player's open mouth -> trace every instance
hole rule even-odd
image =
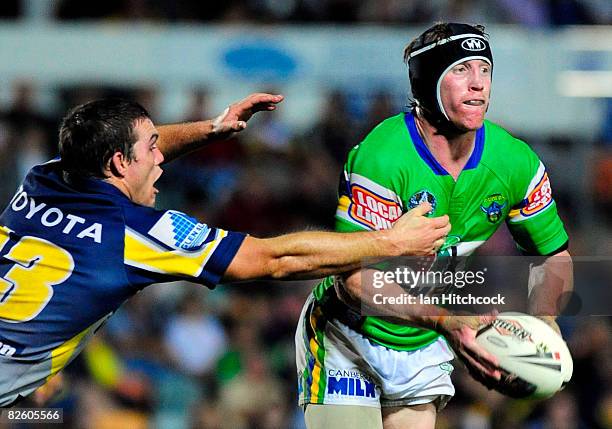
[[[161,177],[163,173],[163,169],[162,169],[158,167],[159,170],[157,176],[153,182],[152,185],[156,183]],[[158,192],[156,188],[154,186],[153,188],[156,192],[156,193]]]
[[[471,106],[483,106],[485,103],[485,101],[481,99],[475,99],[471,100],[467,100],[462,103]]]

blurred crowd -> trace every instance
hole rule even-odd
[[[193,22],[204,21],[270,23],[364,23],[405,24],[429,23],[442,17],[461,22],[520,24],[533,27],[572,25],[604,25],[612,23],[612,4],[607,0],[229,0],[222,2],[205,2],[194,0],[109,0],[102,2],[85,2],[78,0],[3,0],[0,6],[0,16],[10,18],[37,15],[60,20],[80,20],[95,19],[118,20],[124,19],[163,22]]]
[[[293,334],[303,302],[315,283],[311,282],[258,282],[218,287],[213,291],[191,284],[176,283],[151,286],[126,303],[100,332],[82,355],[65,370],[65,389],[52,406],[64,408],[66,428],[167,428],[248,429],[304,428],[302,412],[297,408]],[[402,103],[383,92],[374,95],[359,109],[352,94],[333,90],[323,104],[314,127],[298,133],[276,113],[259,115],[232,141],[211,144],[206,149],[167,165],[160,183],[159,207],[183,210],[211,225],[267,236],[305,228],[332,228],[338,179],[346,152],[381,120],[402,110]],[[470,379],[460,367],[456,369],[457,396],[440,416],[439,429],[481,429],[494,428],[563,429],[612,428],[612,331],[609,317],[565,317],[559,320],[574,357],[574,382],[552,400],[542,402],[514,401],[490,392]],[[67,108],[91,99],[108,96],[124,96],[139,101],[151,112],[156,124],[210,118],[210,94],[205,88],[195,89],[182,117],[159,118],[159,98],[154,88],[58,87],[52,111],[39,109],[37,89],[33,82],[15,82],[7,105],[3,106],[0,118],[0,201],[4,206],[30,167],[57,155],[57,124]],[[572,255],[609,255],[612,199],[612,133],[604,128],[581,170],[588,173],[589,199],[599,214],[595,219],[584,219],[574,194],[575,176],[567,177],[570,148],[583,143],[552,136],[525,136],[549,163],[560,211],[572,238]],[[515,251],[506,231],[499,232],[483,251],[489,254],[507,254]],[[594,234],[602,238],[597,249],[589,245]],[[283,2],[250,2],[265,8]],[[63,1],[65,8],[77,2]]]

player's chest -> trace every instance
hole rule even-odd
[[[456,181],[448,175],[421,174],[410,177],[402,195],[402,200],[407,208],[415,207],[422,202],[427,201],[433,206],[433,216],[448,215],[452,226],[452,234],[460,235],[462,240],[486,239],[496,230],[508,214],[511,207],[510,196],[505,185],[495,176],[480,173],[476,170],[463,171]]]

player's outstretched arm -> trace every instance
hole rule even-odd
[[[435,218],[428,218],[424,216],[431,208],[430,203],[425,203],[402,216],[390,230],[348,233],[324,232],[300,232],[267,239],[247,237],[225,273],[224,281],[236,281],[260,278],[290,279],[311,278],[318,278],[326,275],[349,271],[358,268],[365,258],[371,258],[408,255],[421,255],[432,254],[444,243],[444,239],[450,230],[447,216]]]
[[[213,119],[193,122],[157,126],[159,137],[157,144],[164,157],[166,163],[180,156],[198,149],[212,141],[224,140],[230,137],[233,133],[238,132],[246,128],[247,122],[256,112],[276,110],[276,105],[285,98],[281,95],[262,93],[254,93],[239,101],[230,105],[220,115]]]

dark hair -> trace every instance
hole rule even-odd
[[[437,22],[420,35],[413,39],[404,49],[404,62],[408,65],[409,56],[412,52],[432,43],[441,40],[451,37],[454,33],[451,27],[451,23],[443,22]],[[479,34],[485,35],[484,31],[485,27],[482,25],[471,25],[476,33]]]
[[[103,99],[89,102],[78,106],[70,110],[61,122],[59,132],[59,149],[63,170],[70,177],[89,177],[106,178],[105,169],[108,162],[115,152],[119,151],[125,155],[128,160],[132,160],[133,152],[133,146],[136,141],[134,133],[134,127],[137,120],[146,118],[150,118],[149,113],[138,103],[122,99]]]

